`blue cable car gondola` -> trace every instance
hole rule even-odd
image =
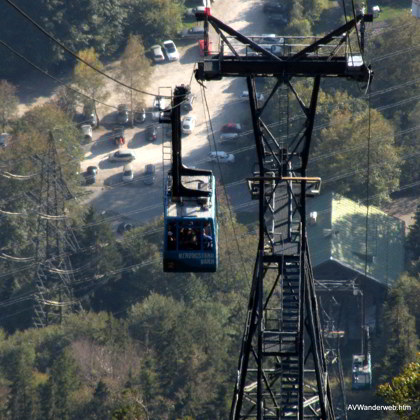
[[[170,121],[172,125],[172,168],[169,172],[164,192],[164,240],[163,267],[165,272],[216,272],[218,265],[218,232],[216,202],[216,190],[215,179],[211,171],[184,167],[182,163],[180,109],[183,102],[190,93],[190,87],[182,85],[175,89]]]
[[[164,271],[175,272],[216,272],[218,265],[218,228],[216,214],[215,177],[211,175],[202,175],[182,176],[182,184],[197,190],[210,192],[209,197],[184,197],[182,202],[172,202],[172,176],[168,175],[165,200],[165,209],[164,264]]]

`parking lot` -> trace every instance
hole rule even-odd
[[[106,124],[93,132],[93,142],[86,147],[85,158],[81,165],[82,171],[93,165],[98,167],[97,181],[93,186],[85,187],[92,192],[86,200],[99,210],[116,213],[138,223],[142,223],[162,214],[163,209],[162,202],[163,173],[162,166],[162,141],[171,142],[166,135],[169,125],[158,124],[156,141],[150,143],[146,138],[146,129],[149,124],[156,124],[148,113],[145,123],[125,129],[125,143],[121,148],[132,150],[137,157],[131,164],[134,171],[134,180],[128,184],[122,181],[123,162],[111,163],[107,158],[109,154],[118,150],[112,135],[112,126],[116,121],[117,112],[109,113],[109,109],[99,109],[99,118]],[[208,154],[215,149],[209,140],[210,128],[204,112],[205,108],[200,91],[200,87],[193,77],[194,65],[200,59],[197,41],[188,42],[175,40],[180,56],[179,61],[169,62],[154,65],[150,85],[144,87],[144,91],[166,95],[177,85],[191,83],[191,91],[196,97],[193,109],[187,114],[196,116],[196,126],[191,134],[183,135],[182,148],[184,163],[190,166],[212,168],[212,164],[208,160]],[[207,82],[205,91],[213,129],[218,140],[221,127],[227,123],[244,121],[250,113],[247,100],[239,97],[246,88],[245,79],[226,79],[219,81]],[[219,0],[213,3],[212,14],[247,35],[257,34],[266,31],[265,18],[260,0],[229,0],[229,8],[225,8],[227,0]],[[246,187],[242,184],[228,190],[235,205],[247,203],[250,199]],[[153,185],[145,185],[143,181],[146,164],[156,164],[157,178]],[[108,101],[117,106],[125,101],[110,81],[110,89],[113,93]],[[146,104],[151,110],[154,98],[148,95]],[[213,43],[217,45],[218,40],[212,32]],[[240,165],[240,160],[236,159],[235,165]],[[221,143],[217,149],[224,150]]]

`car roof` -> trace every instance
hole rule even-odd
[[[155,49],[161,49],[161,46],[157,44],[155,45],[150,48],[154,50]]]
[[[135,155],[133,151],[129,150],[126,150],[122,151],[118,151],[114,153],[121,156],[122,155],[130,155],[134,156]]]
[[[174,45],[176,44],[171,40],[165,40],[167,41],[163,41],[163,45],[164,44],[170,43]]]

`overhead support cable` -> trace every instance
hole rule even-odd
[[[25,12],[14,3],[9,0],[4,0],[22,16],[40,31],[51,40],[58,45],[69,54],[73,57],[87,66],[98,73],[112,81],[126,88],[134,91],[140,93],[147,95],[156,97],[158,96],[167,98],[171,98],[170,96],[166,96],[152,93],[138,89],[128,85],[121,81],[113,77],[101,70],[94,66],[90,63],[82,58],[58,40],[55,36],[51,34],[35,21]]]

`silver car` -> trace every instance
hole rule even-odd
[[[218,151],[216,152],[210,152],[208,156],[209,156],[209,160],[210,162],[229,163],[234,163],[235,161],[235,157],[233,154],[229,154],[223,151]]]
[[[129,150],[125,150],[121,151],[120,150],[113,153],[109,154],[108,159],[111,162],[130,162],[136,159],[135,153],[133,151]]]
[[[183,30],[180,34],[181,39],[182,38],[197,39],[202,39],[204,36],[204,28],[201,26],[196,26],[198,27],[194,27],[187,29]]]
[[[162,49],[160,45],[155,45],[151,47],[151,50],[154,62],[164,62],[165,60],[165,58]]]

